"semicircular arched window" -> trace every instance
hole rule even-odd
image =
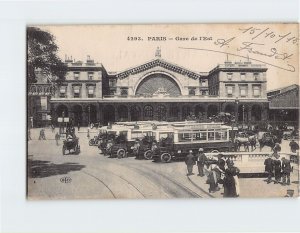
[[[159,73],[155,73],[157,74],[152,74],[143,79],[137,88],[136,91],[135,95],[140,96],[153,96],[157,95],[178,96],[182,94],[178,85],[174,79],[165,74]]]

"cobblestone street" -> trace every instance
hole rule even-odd
[[[128,198],[135,199],[145,198],[149,199],[166,198],[197,198],[222,197],[223,189],[221,184],[220,191],[213,193],[208,193],[208,185],[205,178],[197,176],[197,167],[194,166],[194,175],[190,176],[186,176],[186,167],[184,162],[158,163],[147,160],[137,160],[133,157],[121,159],[109,158],[102,155],[97,147],[88,145],[87,128],[82,128],[80,132],[75,132],[80,139],[81,154],[77,155],[73,154],[62,156],[62,139],[57,147],[54,136],[58,128],[53,133],[50,129],[46,129],[46,140],[38,140],[39,129],[33,129],[31,133],[31,140],[28,145],[28,166],[29,170],[28,189],[28,195],[30,199],[81,199],[92,198],[96,199],[115,198]],[[291,176],[291,186],[283,186],[280,184],[267,184],[264,178],[240,178],[241,197],[282,197],[286,195],[288,190],[293,190],[295,197],[297,194],[298,168],[294,166],[294,171]],[[282,147],[284,151],[289,151],[288,142],[283,140]],[[96,136],[96,130],[90,130],[90,137]],[[269,151],[269,148],[264,148],[265,151]]]

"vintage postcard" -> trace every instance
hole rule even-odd
[[[299,28],[298,24],[177,24],[135,25],[27,25],[27,198],[31,200],[50,199],[159,199],[182,198],[240,198],[299,197]]]

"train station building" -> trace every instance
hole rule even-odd
[[[67,58],[65,62],[68,67],[68,72],[65,80],[56,90],[50,101],[51,112],[52,118],[63,117],[70,117],[74,124],[86,125],[90,122],[105,124],[116,121],[160,120],[175,121],[185,120],[191,116],[198,118],[208,118],[221,112],[227,112],[235,115],[239,122],[256,122],[268,119],[269,103],[266,90],[266,66],[249,62],[227,62],[217,65],[211,71],[194,71],[163,59],[157,50],[154,59],[121,71],[114,72],[106,70],[102,64],[96,63],[89,57],[86,62],[76,61]]]

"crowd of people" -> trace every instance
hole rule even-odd
[[[290,174],[292,171],[292,167],[290,161],[284,157],[280,158],[280,155],[276,149],[275,148],[273,154],[270,154],[267,159],[266,158],[264,162],[265,168],[265,172],[267,173],[268,177],[266,181],[268,184],[272,182],[272,178],[274,175],[274,184],[290,185]]]
[[[211,155],[206,156],[203,148],[200,148],[197,155],[194,155],[191,149],[185,160],[187,167],[187,176],[193,175],[193,168],[196,164],[198,168],[198,176],[202,177],[206,176],[206,183],[209,184],[209,192],[212,193],[219,191],[220,189],[219,185],[223,185],[224,189],[223,196],[226,197],[239,197],[239,183],[238,176],[240,172],[239,168],[235,167],[232,159],[222,154],[218,154],[218,158],[216,159]]]

